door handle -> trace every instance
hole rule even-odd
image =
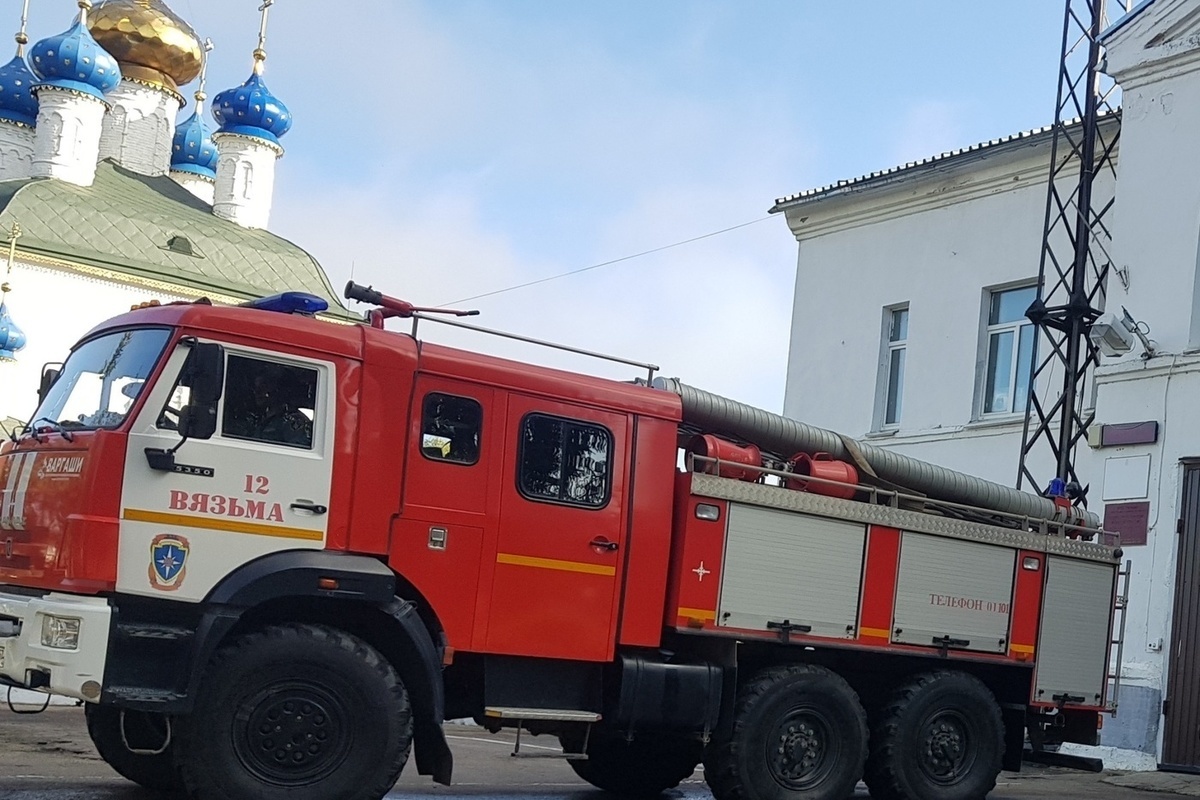
[[[317,515],[324,515],[328,510],[326,506],[303,501],[298,501],[290,504],[291,510],[305,510]]]
[[[588,543],[592,547],[610,552],[614,552],[618,549],[619,545],[617,542],[610,541],[603,537],[597,537]]]

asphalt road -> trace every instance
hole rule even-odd
[[[17,716],[5,708],[0,713],[0,798],[7,800],[152,800],[160,797],[137,787],[116,775],[95,753],[86,732],[81,709],[60,707],[32,716]],[[412,798],[435,796],[444,800],[463,798],[545,798],[549,800],[604,800],[607,796],[578,779],[564,761],[550,758],[511,758],[513,736],[509,731],[493,735],[473,727],[452,725],[446,728],[456,760],[455,785],[446,789],[407,769],[389,798]],[[992,797],[998,800],[1032,800],[1036,798],[1061,798],[1065,800],[1130,800],[1141,795],[1151,800],[1151,795],[1102,783],[1099,776],[1055,769],[1031,767],[1019,774],[1005,773]],[[672,800],[702,800],[710,797],[700,769],[690,779],[666,796]],[[548,737],[522,737],[522,752],[550,753],[557,752],[556,741]],[[855,797],[865,798],[869,796],[862,786]]]

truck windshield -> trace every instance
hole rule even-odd
[[[63,366],[61,374],[34,415],[35,423],[48,421],[70,430],[114,428],[122,424],[158,360],[170,336],[168,329],[138,329],[107,334],[88,341],[73,351]]]

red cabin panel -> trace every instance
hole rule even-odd
[[[1041,613],[1041,605],[1044,588],[1045,565],[1046,557],[1044,553],[1020,550],[1017,555],[1016,573],[1008,650],[1010,657],[1018,661],[1029,662],[1035,660],[1035,648],[1038,637],[1038,626]]]
[[[901,533],[898,529],[871,525],[868,535],[859,623],[859,638],[864,644],[890,644],[900,547]]]
[[[618,642],[625,645],[655,647],[661,643],[663,627],[662,611],[666,597],[666,580],[670,561],[673,479],[676,456],[676,426],[672,423],[641,416],[636,424],[630,530],[626,558],[626,571]]]
[[[728,511],[727,501],[690,496],[692,474],[680,472],[676,476],[676,510],[674,527],[676,535],[672,556],[669,592],[666,611],[666,625],[679,628],[694,628],[711,627],[716,623]],[[715,509],[715,520],[697,518],[697,506]]]

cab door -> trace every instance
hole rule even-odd
[[[180,376],[190,349],[182,344],[174,352],[142,408],[130,432],[122,494],[117,590],[128,593],[199,602],[223,577],[244,564],[269,553],[293,549],[323,549],[328,531],[334,436],[334,363],[226,344],[225,387],[218,408],[218,431],[208,440],[186,440],[175,454],[176,470],[152,469],[146,450],[168,450],[181,442],[175,427],[180,409],[188,402],[189,388]]]
[[[511,395],[507,404],[505,449],[500,514],[487,627],[487,648],[489,652],[596,661],[612,658],[625,542],[629,428],[626,416],[561,402]]]

